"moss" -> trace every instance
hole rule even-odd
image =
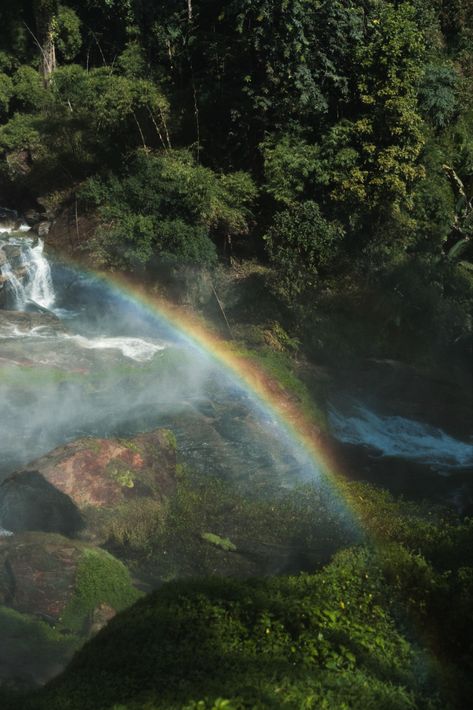
[[[130,605],[141,595],[132,585],[128,570],[123,564],[105,551],[96,549],[85,549],[79,561],[76,576],[74,594],[64,611],[61,621],[63,627],[75,631],[81,631],[95,609],[101,604],[105,603],[111,606],[114,610],[119,611]]]
[[[132,441],[128,439],[118,439],[118,442],[127,449],[136,453],[140,453],[140,448],[137,444]]]
[[[247,581],[213,580],[172,583],[140,602],[117,618],[79,654],[70,670],[42,693],[31,706],[35,710],[52,710],[113,707],[120,703],[132,710],[146,707],[167,710],[171,708],[294,708],[356,708],[402,710],[425,706],[435,710],[448,706],[424,650],[411,643],[402,623],[398,623],[386,596],[383,568],[370,550],[345,550],[328,567],[317,574]],[[412,557],[400,556],[400,565],[411,567]]]
[[[128,469],[123,469],[112,467],[106,469],[109,476],[123,487],[130,488],[134,488],[134,482],[135,476],[134,472]]]
[[[0,605],[0,626],[1,630],[0,649],[0,666],[5,663],[14,668],[18,665],[18,671],[22,670],[21,666],[37,665],[38,659],[44,663],[48,659],[52,662],[59,662],[80,644],[76,635],[66,633],[53,627],[39,619]]]
[[[205,541],[218,547],[225,551],[236,551],[237,547],[227,538],[223,538],[213,533],[207,532],[201,533],[201,538]]]
[[[102,445],[99,440],[93,437],[88,438],[84,440],[85,448],[86,448],[92,451],[97,454],[101,453]]]
[[[177,440],[175,434],[170,430],[167,429],[163,431],[163,435],[167,443],[172,450],[176,451],[177,449]]]
[[[125,553],[129,550],[147,555],[152,548],[153,541],[161,528],[163,515],[163,504],[152,499],[144,498],[139,498],[129,501],[113,510],[113,513],[103,527],[104,536],[112,546],[122,548],[117,554]]]
[[[181,463],[177,463],[176,466],[175,471],[176,477],[177,479],[182,478],[184,478],[186,474],[186,467],[185,465]]]
[[[328,427],[327,416],[323,407],[316,402],[306,386],[296,374],[294,361],[290,355],[285,352],[275,351],[269,347],[264,347],[254,350],[249,350],[243,345],[235,345],[234,350],[237,355],[253,362],[257,365],[281,386],[289,395],[297,400],[300,411],[322,431],[327,431]]]
[[[253,490],[251,497],[235,483],[224,481],[186,469],[185,475],[177,480],[177,489],[157,521],[151,518],[145,545],[141,548],[141,559],[137,560],[126,549],[115,552],[137,565],[136,574],[154,584],[175,578],[208,574],[247,576],[280,570],[313,569],[329,559],[334,550],[355,539],[351,529],[341,519],[339,512],[333,508],[333,500],[330,492],[324,492],[320,486],[303,485],[291,490],[271,487],[271,482],[263,489]],[[218,540],[227,540],[237,548],[234,555],[223,555]],[[126,531],[130,524],[117,522],[117,526]],[[124,539],[120,532],[116,539]]]

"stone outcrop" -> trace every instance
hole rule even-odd
[[[77,567],[84,548],[83,543],[69,540],[57,535],[36,534],[28,533],[23,535],[0,539],[0,604],[20,612],[34,615],[52,623],[58,622],[74,592]]]
[[[92,546],[57,535],[36,532],[0,538],[0,685],[6,680],[28,685],[41,684],[61,671],[76,649],[91,635],[95,633],[119,611],[133,603],[139,596],[125,567],[108,553]]]
[[[2,486],[0,505],[0,519],[4,528],[15,533],[27,530],[40,530],[46,532],[56,532],[73,537],[80,531],[84,524],[79,510],[70,498],[50,483],[37,471],[25,471],[12,478],[7,479]]]
[[[0,485],[0,524],[8,530],[16,531],[35,530],[60,533],[103,542],[103,524],[112,511],[132,500],[151,499],[159,503],[165,500],[176,488],[176,459],[175,444],[172,434],[166,430],[160,429],[128,439],[100,439],[90,438],[80,439],[55,450],[31,464],[27,470],[16,472]]]

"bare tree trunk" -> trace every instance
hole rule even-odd
[[[50,30],[46,41],[43,47],[43,57],[42,68],[43,80],[46,86],[49,84],[51,75],[55,70],[57,65],[53,30]]]
[[[149,106],[147,106],[148,112],[150,116],[152,122],[154,126],[158,136],[164,149],[166,150],[167,146],[165,142],[161,131],[152,111]]]
[[[196,144],[197,160],[199,163],[200,157],[200,123],[198,101],[195,79],[193,64],[189,49],[188,52],[188,58],[190,70],[194,109],[194,114],[196,129]],[[193,17],[193,11],[192,0],[187,0],[188,20],[188,27],[190,33]]]
[[[137,117],[135,112],[133,110],[132,114],[138,129],[142,142],[144,151],[148,153],[148,148],[146,144],[144,134],[139,121]]]
[[[41,72],[45,86],[49,85],[51,76],[57,65],[55,43],[57,12],[58,14],[58,5],[57,0],[35,0],[34,5],[37,32],[37,36],[36,40],[41,52]]]

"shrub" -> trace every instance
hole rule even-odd
[[[343,229],[338,225],[327,221],[322,215],[319,206],[314,202],[308,201],[277,214],[271,227],[265,237],[267,249],[272,262],[277,270],[284,289],[289,297],[296,297],[306,293],[317,284],[319,272],[327,270],[336,259],[343,235]]]

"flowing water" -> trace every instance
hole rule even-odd
[[[26,254],[21,254],[28,271],[28,277],[25,289],[25,294],[27,299],[43,307],[48,309],[52,308],[55,300],[55,296],[51,273],[51,269],[48,261],[44,256],[44,242],[39,238],[37,244],[33,247],[28,245],[26,249]]]
[[[329,419],[333,433],[340,442],[370,448],[377,456],[394,457],[424,464],[446,474],[451,471],[473,467],[473,447],[470,443],[458,440],[440,429],[425,423],[398,416],[384,416],[374,412],[360,402],[353,401],[350,413],[342,413],[334,408],[330,408]]]
[[[46,258],[42,239],[32,240],[25,225],[15,230],[3,227],[0,246],[5,307],[14,311],[51,309],[60,319],[36,316],[36,320],[0,316],[0,395],[2,406],[0,437],[2,444],[1,477],[64,442],[83,435],[118,436],[168,424],[176,431],[183,456],[194,466],[222,476],[242,477],[242,469],[250,487],[257,479],[270,477],[284,487],[297,481],[316,478],[320,472],[268,414],[234,380],[181,337],[178,332],[99,281]],[[329,420],[335,442],[368,452],[371,459],[394,459],[405,462],[404,470],[409,471],[409,463],[423,466],[426,472],[437,477],[473,468],[473,449],[471,442],[455,437],[432,424],[397,414],[386,415],[347,395],[329,408]]]
[[[9,229],[3,227],[3,233],[9,236],[0,238],[0,273],[3,278],[4,302],[4,307],[14,310],[23,310],[28,303],[48,309],[52,308],[55,298],[50,265],[43,253],[44,249],[44,242],[39,237],[36,242],[20,233],[29,231],[28,225],[20,225],[17,231],[13,232]]]

